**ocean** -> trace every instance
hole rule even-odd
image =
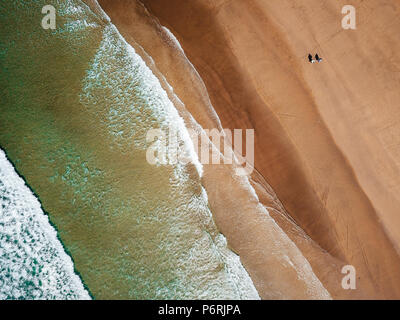
[[[228,249],[225,237],[218,232],[209,209],[207,195],[201,183],[201,166],[197,160],[184,123],[156,77],[143,60],[123,38],[111,23],[95,14],[81,1],[7,1],[0,3],[0,82],[1,94],[0,117],[0,145],[6,152],[11,163],[0,153],[0,194],[2,206],[0,214],[0,283],[0,298],[19,298],[86,299],[91,297],[101,299],[256,299],[259,295],[238,256]],[[194,157],[189,164],[150,165],[146,159],[146,133],[152,129],[168,130],[171,125],[178,128],[178,149]],[[52,4],[57,12],[56,29],[42,29],[42,6]]]

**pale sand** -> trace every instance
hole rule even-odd
[[[396,104],[399,100],[395,85],[398,80],[395,36],[399,24],[395,17],[397,7],[372,11],[374,7],[391,1],[369,2],[359,8],[359,28],[356,32],[340,30],[341,1],[308,1],[306,7],[303,1],[186,1],[182,0],[158,1],[143,1],[157,18],[175,34],[206,85],[207,91],[187,61],[163,30],[132,1],[99,1],[127,41],[136,40],[154,60],[156,65],[187,109],[204,129],[220,125],[207,99],[207,93],[225,128],[256,128],[256,168],[274,189],[277,198],[264,182],[260,185],[253,182],[262,203],[268,207],[271,215],[307,258],[315,273],[334,298],[391,298],[400,296],[400,263],[392,243],[398,244],[396,213],[398,206],[395,189],[400,178],[396,161]],[[229,208],[233,199],[220,194],[226,185],[218,186],[218,168],[209,176],[205,174],[204,181],[216,222],[234,250],[238,252],[263,298],[278,297],[269,294],[268,281],[282,277],[282,266],[275,270],[259,260],[269,253],[267,247],[263,252],[253,251],[261,244],[269,245],[268,221],[254,225],[254,221],[233,219]],[[358,279],[356,291],[345,291],[340,288],[340,269],[345,261],[356,266]],[[318,51],[325,61],[321,64],[311,66],[306,59],[308,52]],[[292,281],[293,297],[304,297],[305,287]],[[235,199],[233,207],[246,203],[248,195],[243,193],[243,199]],[[287,217],[286,210],[313,241]],[[393,237],[391,243],[384,230]],[[383,28],[387,20],[391,28]],[[263,181],[260,177],[254,175],[254,180]],[[371,15],[366,25],[366,13]],[[225,182],[232,178],[225,176]]]

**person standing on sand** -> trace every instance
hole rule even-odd
[[[310,63],[314,63],[315,61],[312,56],[313,55],[309,54],[308,57]]]
[[[322,60],[323,59],[319,57],[318,53],[316,53],[315,57],[316,61],[321,62]]]

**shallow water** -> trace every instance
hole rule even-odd
[[[207,196],[200,182],[200,164],[153,166],[146,161],[146,134],[149,129],[156,128],[167,129],[172,124],[179,129],[179,148],[193,155],[183,122],[158,81],[140,57],[121,37],[115,27],[98,18],[80,1],[5,1],[0,4],[1,30],[0,56],[1,72],[0,142],[18,171],[39,197],[52,222],[57,227],[61,240],[72,256],[77,270],[95,298],[173,299],[178,298],[258,298],[257,293],[238,257],[227,249],[225,238],[217,231],[208,207]],[[45,4],[53,4],[57,10],[57,30],[43,30],[40,23],[42,18],[41,9]],[[62,262],[51,261],[59,267],[64,266]]]

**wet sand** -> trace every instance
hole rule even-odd
[[[321,288],[308,262],[286,234],[279,228],[253,194],[248,180],[236,181],[231,166],[211,166],[204,166],[204,176],[202,180],[207,192],[212,213],[221,232],[227,237],[229,246],[239,254],[244,265],[255,283],[261,297],[286,299],[328,298]],[[154,62],[153,71],[161,80],[164,76],[180,100],[175,99],[175,105],[185,119],[188,127],[198,128],[197,123],[193,122],[192,116],[205,128],[220,127],[216,120],[201,79],[183,54],[165,31],[146,11],[139,3],[132,2],[128,5],[124,1],[101,2],[101,4],[118,28],[121,33],[137,50],[141,50],[138,43],[145,49],[145,54],[149,54]],[[174,100],[173,93],[169,96]],[[291,266],[292,260],[295,266]],[[164,88],[169,89],[166,84]],[[207,117],[203,115],[212,115]]]

